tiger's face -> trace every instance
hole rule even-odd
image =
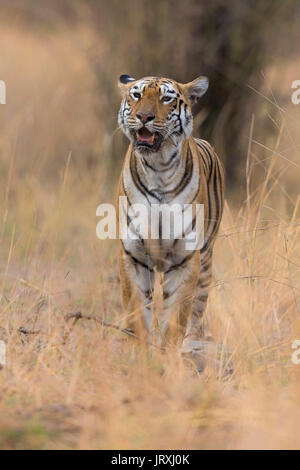
[[[193,101],[203,95],[206,91],[208,87],[208,79],[202,76],[187,84],[182,84],[170,79],[152,77],[148,77],[138,80],[126,75],[121,75],[119,85],[123,98],[118,118],[118,122],[120,127],[128,138],[133,142],[134,147],[143,153],[156,152],[164,145],[169,142],[177,143],[189,137],[192,131],[192,116],[191,105]]]

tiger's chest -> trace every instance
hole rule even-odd
[[[190,253],[191,248],[187,242],[190,236],[193,214],[191,207],[195,203],[199,189],[200,177],[198,169],[194,167],[190,177],[184,181],[184,169],[177,177],[172,179],[169,172],[149,172],[142,180],[141,176],[132,174],[132,169],[128,163],[124,168],[123,177],[123,184],[127,199],[123,202],[127,205],[126,210],[119,211],[128,215],[121,221],[122,241],[124,248],[128,252],[151,270],[155,268],[161,272],[166,272],[175,265],[179,265]]]
[[[177,221],[174,226],[171,221],[170,229],[167,223],[170,216],[167,216],[163,222],[163,216],[154,219],[149,217],[148,234],[140,229],[138,220],[132,221],[126,226],[127,234],[122,240],[123,246],[127,252],[145,266],[151,270],[155,269],[160,272],[166,272],[175,265],[180,265],[185,258],[192,252],[185,247],[190,241],[182,229],[182,224]],[[165,211],[163,207],[161,214]]]

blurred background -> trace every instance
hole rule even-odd
[[[28,171],[33,160],[39,169],[39,177],[49,180],[56,176],[68,153],[72,150],[72,160],[86,171],[92,171],[105,161],[110,177],[115,178],[127,144],[117,130],[117,113],[120,100],[117,84],[120,73],[127,73],[137,78],[148,75],[167,76],[186,83],[203,73],[210,78],[210,90],[195,108],[195,134],[209,140],[214,144],[226,167],[229,195],[241,193],[252,115],[255,119],[252,137],[268,146],[268,142],[278,130],[280,116],[290,101],[291,83],[297,76],[300,6],[296,0],[233,1],[214,0],[208,4],[198,0],[163,0],[156,2],[133,0],[129,2],[92,0],[45,0],[38,2],[27,0],[1,0],[1,48],[0,77],[7,82],[7,105],[0,108],[1,134],[15,133],[15,138],[25,157],[18,164]],[[2,165],[7,159],[2,136],[0,151]]]
[[[299,410],[300,368],[291,364],[291,342],[300,336],[300,225],[299,221],[300,141],[300,105],[292,104],[292,83],[300,78],[300,3],[296,0],[210,0],[97,0],[0,0],[0,79],[6,82],[6,105],[0,104],[0,339],[7,343],[8,366],[0,371],[0,448],[262,448],[299,448]],[[116,125],[120,99],[117,83],[121,73],[139,78],[147,75],[166,76],[185,83],[202,74],[209,76],[210,89],[194,108],[194,135],[211,141],[227,169],[226,207],[216,246],[213,284],[207,311],[208,322],[218,343],[232,346],[235,371],[228,384],[214,378],[204,379],[189,376],[176,355],[148,357],[142,350],[135,358],[127,342],[120,342],[120,334],[86,321],[71,336],[63,316],[79,310],[118,323],[122,314],[117,263],[118,243],[96,239],[96,207],[101,203],[114,202],[117,183],[128,142]]]

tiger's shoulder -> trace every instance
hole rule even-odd
[[[193,137],[194,142],[195,142],[200,160],[202,162],[206,177],[209,178],[209,177],[216,167],[220,177],[222,180],[225,178],[224,173],[224,169],[223,165],[216,152],[213,146],[207,141],[203,139]]]

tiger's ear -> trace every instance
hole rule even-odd
[[[121,91],[121,94],[124,96],[127,90],[128,86],[130,83],[135,81],[136,80],[132,77],[124,74],[120,76],[118,85]]]
[[[203,76],[201,76],[186,84],[184,84],[184,88],[188,96],[192,102],[193,103],[203,95],[204,95],[207,90],[209,85],[209,81],[207,77]]]
[[[136,79],[128,75],[124,74],[120,76],[119,80],[121,84],[126,84],[130,82],[135,81]]]

